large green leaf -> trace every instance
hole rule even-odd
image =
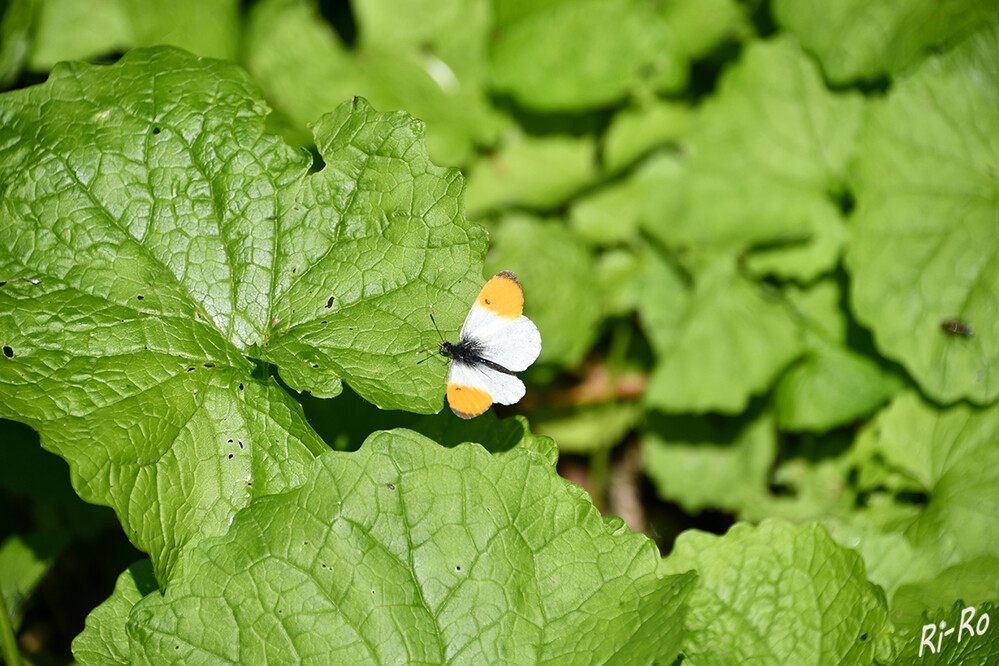
[[[739,522],[724,537],[691,530],[680,535],[671,554],[664,561],[665,569],[676,572],[697,568],[700,582],[690,598],[690,611],[685,622],[684,656],[693,664],[868,664],[891,657],[891,628],[883,592],[865,579],[864,564],[857,554],[836,544],[820,525],[793,526],[780,520],[765,520],[758,528]]]
[[[396,7],[389,13],[376,3],[365,3],[358,16],[361,47],[356,52],[349,49],[321,15],[316,0],[262,0],[250,10],[244,42],[244,62],[276,108],[290,117],[292,138],[306,144],[312,139],[303,128],[336,107],[344,99],[361,94],[379,108],[405,110],[427,123],[427,142],[432,155],[439,163],[452,164],[469,160],[474,144],[494,141],[499,125],[498,117],[487,103],[484,90],[487,16],[471,8],[435,8],[432,22],[419,15],[417,7]]]
[[[126,621],[134,605],[147,595],[158,591],[150,560],[141,560],[131,566],[119,576],[112,594],[106,601],[94,609],[87,617],[84,629],[72,642],[73,655],[80,664],[120,664],[124,666],[131,663],[129,641],[126,631]]]
[[[544,221],[524,215],[512,215],[501,220],[492,236],[494,244],[487,266],[491,273],[510,269],[517,274],[525,291],[525,313],[536,322],[543,337],[540,360],[571,367],[579,364],[594,342],[602,312],[602,301],[599,293],[594,292],[593,278],[594,266],[590,251],[578,238],[556,220]]]
[[[467,196],[467,205],[470,217],[476,218],[493,209],[514,205],[546,209],[562,204],[572,195],[597,179],[597,169],[594,140],[590,137],[553,136],[533,137],[518,134],[509,137],[497,151],[477,163],[469,176]]]
[[[841,291],[832,279],[820,281],[805,291],[791,286],[786,292],[790,300],[800,307],[807,350],[803,359],[786,373],[777,384],[775,395],[779,426],[784,430],[825,432],[831,428],[847,424],[873,412],[901,388],[901,381],[881,368],[875,360],[847,347],[847,322],[841,304]]]
[[[928,497],[927,503],[908,527],[906,533],[914,545],[934,554],[938,563],[944,565],[984,555],[999,555],[999,406],[976,410],[966,405],[959,405],[943,411],[936,409],[910,391],[899,396],[878,416],[864,449],[883,460],[883,464],[908,476]]]
[[[650,406],[672,413],[712,411],[733,414],[744,410],[751,397],[768,389],[780,373],[803,351],[799,328],[792,320],[787,306],[775,295],[769,294],[740,275],[731,260],[719,259],[696,275],[693,289],[687,289],[671,267],[660,258],[649,261],[646,284],[640,295],[639,311],[644,329],[657,355],[657,362],[644,397]]]
[[[300,407],[272,381],[253,379],[254,359],[275,364],[289,385],[325,396],[339,393],[341,376],[378,406],[432,412],[442,407],[444,364],[417,364],[418,352],[437,339],[426,308],[432,302],[446,323],[460,322],[480,283],[485,234],[462,220],[460,174],[431,165],[421,142],[421,125],[404,114],[377,114],[362,101],[349,102],[317,124],[316,135],[327,167],[310,176],[308,157],[263,132],[265,108],[256,89],[236,66],[167,49],[134,51],[111,68],[75,64],[56,67],[47,83],[0,96],[0,345],[0,415],[26,422],[41,432],[43,445],[69,461],[76,489],[86,500],[113,506],[132,542],[151,555],[161,582],[184,544],[198,535],[218,533],[250,498],[298,485],[308,462],[326,447],[303,420]]]
[[[945,607],[958,599],[969,605],[979,606],[983,602],[999,599],[999,579],[995,576],[999,568],[999,556],[983,556],[966,561],[933,573],[925,579],[899,586],[893,595],[891,604],[893,621],[900,630],[910,633],[918,632],[923,622],[921,616],[926,611]]]
[[[688,514],[695,514],[706,508],[719,509],[737,513],[745,507],[757,504],[767,495],[770,471],[775,459],[777,444],[773,414],[764,414],[754,420],[680,416],[654,416],[648,420],[642,442],[646,474],[654,481],[659,497],[678,503]]]
[[[988,665],[999,662],[999,634],[992,623],[997,615],[997,603],[992,602],[974,606],[959,602],[950,607],[941,607],[922,616],[920,630],[913,633],[903,647],[895,663],[901,666],[912,664],[935,666],[962,666],[970,664]]]
[[[494,456],[475,444],[446,449],[411,431],[376,432],[357,453],[328,452],[313,464],[303,487],[259,500],[237,515],[227,535],[201,542],[189,554],[165,595],[150,594],[132,609],[127,625],[132,663],[310,661],[329,663],[595,663],[628,653],[630,661],[670,663],[678,653],[686,599],[692,587],[693,575],[662,577],[658,552],[651,540],[631,533],[618,519],[603,519],[580,488],[557,477],[549,459],[522,448]]]
[[[48,71],[59,61],[102,57],[130,48],[160,44],[178,46],[203,56],[230,58],[235,56],[239,33],[239,2],[235,0],[176,0],[166,3],[155,0],[34,0],[39,6],[29,66],[38,71]]]
[[[872,329],[877,345],[885,355],[902,363],[930,398],[947,403],[965,398],[981,404],[999,399],[999,249],[999,130],[999,20],[945,55],[930,60],[891,89],[885,98],[873,105],[863,129],[856,167],[856,210],[846,261],[852,276],[852,303],[858,318]],[[955,319],[974,327],[974,334],[966,338],[944,331],[941,323]]]
[[[768,244],[770,263],[760,271],[771,271],[774,263],[780,264],[777,247],[792,253],[793,264],[781,269],[782,276],[809,280],[834,266],[838,258],[841,235],[836,228],[842,225],[839,197],[845,186],[847,167],[861,119],[862,99],[857,93],[832,93],[825,87],[817,68],[791,38],[779,38],[769,42],[753,42],[744,49],[740,61],[724,73],[717,93],[706,101],[693,121],[689,141],[689,171],[685,183],[667,185],[681,202],[646,224],[648,231],[669,245],[698,251],[718,247],[743,251],[760,244]]]
[[[829,79],[837,85],[860,79],[870,79],[887,74],[896,74],[916,62],[934,47],[953,40],[995,14],[999,6],[995,0],[949,0],[945,2],[925,2],[921,0],[842,0],[832,3],[819,0],[775,0],[773,10],[776,20],[797,36],[805,48],[816,55]]]
[[[678,73],[672,71],[675,59],[671,51],[666,26],[651,4],[632,0],[495,0],[495,33],[491,45],[493,87],[513,95],[522,105],[543,110],[570,110],[607,105],[620,99],[633,89],[668,76],[667,87],[673,87],[681,80]]]

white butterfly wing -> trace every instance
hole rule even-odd
[[[500,372],[481,364],[471,365],[452,358],[447,379],[449,387],[453,385],[466,386],[486,392],[491,396],[494,403],[508,405],[517,403],[525,394],[526,388],[522,381],[515,376]]]
[[[470,339],[477,342],[483,357],[511,371],[517,372],[527,369],[538,357],[541,350],[541,337],[536,325],[528,318],[522,315],[515,319],[503,318],[475,303],[472,307],[462,328],[460,340],[465,341]]]

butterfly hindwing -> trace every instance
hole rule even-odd
[[[513,404],[519,401],[527,391],[522,381],[514,375],[503,373],[481,364],[469,364],[453,358],[448,373],[447,396],[449,405],[458,416],[468,419],[485,412],[493,403],[506,404]]]

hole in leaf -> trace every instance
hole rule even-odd
[[[9,346],[4,345],[2,349],[4,354],[7,358],[12,358],[14,355],[13,349]]]
[[[142,295],[137,295],[137,300],[143,300],[144,298],[144,296]]]
[[[235,455],[231,453],[227,455],[229,460],[233,459],[234,456]]]
[[[158,127],[154,127],[152,131],[152,134],[157,135],[161,133],[161,128]]]
[[[335,296],[331,296],[328,300],[326,304],[326,308],[329,309],[331,308],[333,303],[335,299]]]

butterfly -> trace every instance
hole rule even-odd
[[[509,271],[503,271],[491,278],[483,287],[468,313],[456,344],[445,341],[440,344],[439,353],[451,359],[447,379],[447,400],[453,412],[464,420],[483,414],[493,403],[508,405],[518,402],[525,394],[525,385],[514,373],[527,369],[537,358],[541,350],[541,336],[535,324],[522,314],[524,301],[523,291],[516,275]]]

